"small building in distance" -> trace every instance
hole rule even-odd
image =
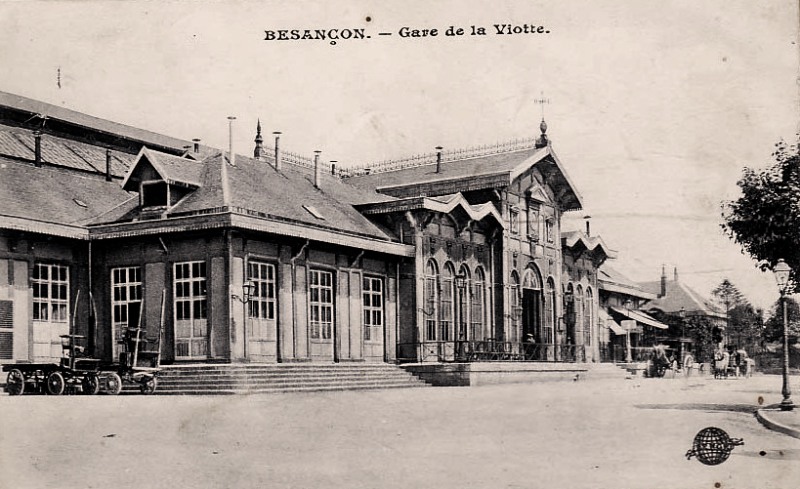
[[[649,312],[670,324],[670,329],[657,339],[668,344],[684,355],[691,352],[696,360],[710,362],[714,350],[723,346],[726,321],[726,313],[684,283],[680,281],[677,268],[674,269],[672,280],[668,279],[666,268],[662,266],[662,273],[659,281],[641,283],[642,289],[657,296],[643,307]],[[692,338],[686,331],[689,323],[710,331],[710,337],[704,341]]]

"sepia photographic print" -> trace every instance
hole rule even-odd
[[[796,1],[408,1],[33,1],[0,3],[0,488],[699,488],[795,488],[800,486],[800,288],[800,99],[798,93],[800,10]]]

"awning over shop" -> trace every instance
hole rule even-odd
[[[639,311],[629,310],[612,306],[611,309],[615,312],[645,325],[651,326],[660,329],[668,329],[668,325],[660,322],[651,317],[646,314]]]
[[[603,320],[605,325],[612,331],[617,335],[625,335],[626,331],[607,313],[605,309],[599,308],[599,317]]]

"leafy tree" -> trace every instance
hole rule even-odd
[[[729,344],[736,347],[746,349],[749,353],[754,353],[763,338],[764,328],[763,311],[754,308],[749,303],[736,306],[728,312],[727,336]]]
[[[763,336],[766,341],[782,341],[783,335],[783,313],[781,301],[779,299],[773,306],[771,311],[772,313],[771,317],[766,321]],[[790,342],[796,342],[800,334],[800,304],[794,299],[790,297],[786,297],[787,304],[788,330]]]
[[[723,307],[726,312],[735,307],[748,304],[747,300],[734,284],[732,284],[726,277],[712,292],[712,294],[719,304]]]
[[[763,330],[763,321],[761,312],[754,308],[736,286],[726,278],[711,292],[714,298],[726,314],[726,325],[727,331],[725,336],[729,345],[744,348],[752,352],[760,342]]]
[[[707,316],[691,316],[686,318],[685,332],[694,342],[694,352],[696,361],[705,362],[709,362],[713,361],[714,352],[717,344],[721,338],[718,337],[721,333],[719,328],[712,319]]]
[[[756,259],[763,270],[770,268],[782,257],[792,269],[792,282],[797,282],[800,276],[800,207],[800,133],[797,142],[791,146],[782,141],[776,144],[776,149],[773,155],[775,163],[766,169],[760,170],[745,167],[741,178],[737,183],[743,193],[736,201],[722,202],[722,228],[727,235],[742,247],[743,251]]]

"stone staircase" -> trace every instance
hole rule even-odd
[[[302,364],[294,364],[232,364],[163,366],[159,376],[155,395],[213,395],[328,391],[422,387],[429,385],[414,375],[394,365],[378,363]],[[124,383],[123,393],[139,393],[137,384]]]
[[[587,368],[586,376],[588,380],[603,379],[619,379],[623,380],[633,375],[626,368],[626,364],[603,363],[592,363],[586,364]]]

